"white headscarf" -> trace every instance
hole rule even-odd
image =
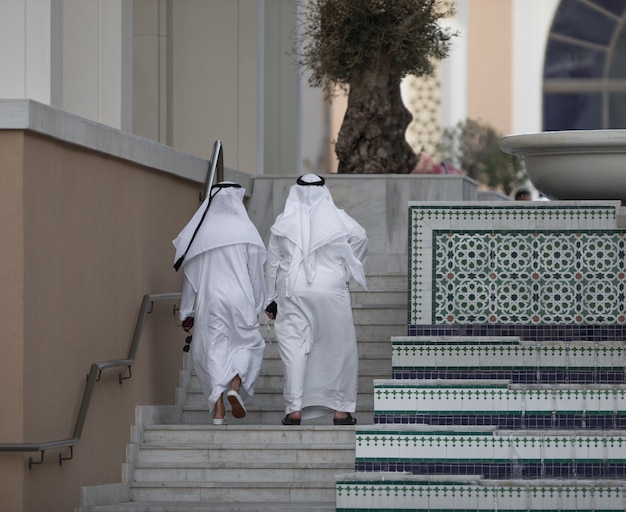
[[[232,187],[220,188],[213,186],[208,197],[207,197],[188,223],[172,242],[176,250],[175,257],[175,262],[189,249],[182,264],[183,267],[196,256],[212,249],[229,245],[244,243],[249,243],[266,249],[256,228],[251,221],[243,204],[245,189]],[[209,200],[212,200],[207,213],[190,247],[190,241],[206,210]],[[223,181],[219,185],[226,184],[237,185],[232,182]]]
[[[316,259],[315,251],[322,246],[331,245],[345,262],[355,280],[366,289],[363,265],[354,255],[348,243],[351,237],[357,235],[366,236],[363,228],[347,214],[335,206],[331,195],[322,178],[314,174],[306,174],[297,180],[303,184],[293,185],[290,189],[283,213],[278,216],[270,231],[276,235],[284,237],[294,242],[296,248],[287,277],[287,296],[291,295],[300,264],[303,266],[307,280],[310,284],[315,277]]]

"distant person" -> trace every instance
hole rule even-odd
[[[173,242],[176,249],[175,268],[183,267],[184,275],[179,313],[183,328],[187,333],[193,328],[191,354],[194,368],[216,425],[227,424],[223,394],[226,394],[233,416],[240,419],[246,415],[245,403],[252,398],[261,367],[265,345],[259,329],[258,318],[265,303],[265,288],[263,268],[267,252],[258,232],[250,220],[243,204],[244,188],[233,182],[221,182],[211,188],[209,196]]]
[[[517,201],[530,201],[532,200],[532,196],[531,192],[527,189],[519,189],[515,194],[514,199]]]
[[[284,384],[285,416],[282,420],[283,425],[299,425],[302,420],[332,413],[334,425],[354,425],[358,382],[358,352],[348,283],[352,278],[366,289],[363,263],[366,256],[368,243],[365,230],[344,211],[336,207],[322,177],[311,173],[299,178],[290,189],[283,213],[279,215],[271,228],[266,269],[268,301],[274,301],[266,311],[269,317],[275,319],[275,329],[284,370]]]

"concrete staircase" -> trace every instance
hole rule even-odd
[[[118,512],[255,511],[335,511],[335,475],[355,471],[355,427],[334,427],[330,416],[304,423],[299,427],[283,427],[279,420],[284,416],[282,394],[282,367],[272,326],[262,318],[262,331],[267,341],[263,365],[253,401],[244,420],[236,420],[228,416],[229,426],[213,426],[188,355],[184,355],[179,387],[176,391],[176,406],[141,406],[137,408],[136,423],[131,429],[131,439],[122,473],[122,483],[84,488],[79,512]],[[368,276],[368,293],[355,286],[353,290],[353,310],[359,347],[359,390],[356,415],[359,426],[374,423],[374,379],[391,378],[391,337],[407,335],[407,277],[401,274]]]

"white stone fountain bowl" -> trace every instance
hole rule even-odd
[[[540,192],[553,199],[594,200],[626,200],[626,130],[572,130],[512,135],[501,138],[500,147],[504,152],[523,158],[529,179]]]

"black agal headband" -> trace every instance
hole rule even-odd
[[[307,182],[303,180],[303,176],[301,176],[297,179],[297,183],[298,185],[307,186],[322,186],[326,183],[325,182],[324,178],[318,175],[316,175],[319,179],[321,181],[311,182]]]
[[[183,255],[175,262],[174,267],[175,271],[178,271],[182,264],[200,227],[202,224],[210,206],[213,199],[222,189],[227,188],[241,188],[241,185],[234,183],[219,183],[212,186],[211,189],[207,206],[198,224],[195,229],[190,241]],[[217,190],[213,193],[212,193],[215,188]]]

